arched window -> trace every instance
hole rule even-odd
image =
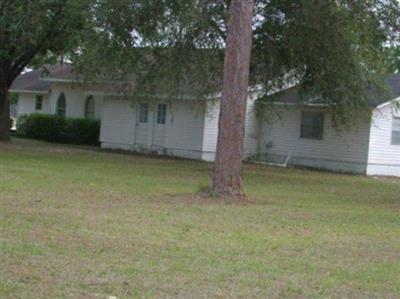
[[[57,102],[56,111],[56,115],[65,117],[66,113],[66,99],[64,93],[62,92],[59,96]]]
[[[86,99],[85,105],[84,116],[85,118],[90,119],[94,119],[95,117],[95,103],[94,99],[92,95],[89,95]]]

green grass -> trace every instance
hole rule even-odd
[[[249,165],[244,166],[244,183],[249,202],[245,204],[224,204],[213,198],[203,198],[196,193],[208,183],[212,165],[200,162],[111,153],[90,148],[56,145],[17,139],[11,144],[0,144],[1,237],[0,242],[0,293],[2,298],[107,298],[112,295],[121,298],[206,298],[351,298],[400,298],[400,179],[380,179],[295,169],[286,169]]]

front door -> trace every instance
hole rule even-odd
[[[153,141],[152,143],[153,147],[159,149],[164,147],[165,143],[165,138],[167,115],[167,105],[164,103],[158,103],[156,107],[156,110],[154,122]]]
[[[136,123],[135,138],[135,144],[137,147],[144,148],[146,147],[149,115],[149,104],[147,103],[141,103],[138,108],[137,111]]]

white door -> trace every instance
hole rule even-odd
[[[142,103],[138,106],[137,113],[136,121],[135,138],[135,146],[139,147],[140,148],[145,148],[146,146],[148,126],[149,114],[149,107],[148,103]]]
[[[159,149],[164,148],[165,140],[166,125],[167,117],[167,105],[164,103],[158,103],[156,107],[156,111],[154,119],[153,136],[152,143],[152,147]]]

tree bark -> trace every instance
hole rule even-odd
[[[10,115],[9,94],[9,89],[6,83],[4,82],[0,82],[0,141],[9,141],[10,139]]]
[[[251,56],[252,36],[252,20],[254,5],[254,0],[232,0],[230,8],[230,17],[228,25],[228,34],[227,38],[224,65],[224,75],[222,96],[220,106],[218,138],[212,185],[213,192],[222,197],[235,198],[243,198],[242,184],[241,177],[244,148],[246,105],[248,92],[250,60]]]

